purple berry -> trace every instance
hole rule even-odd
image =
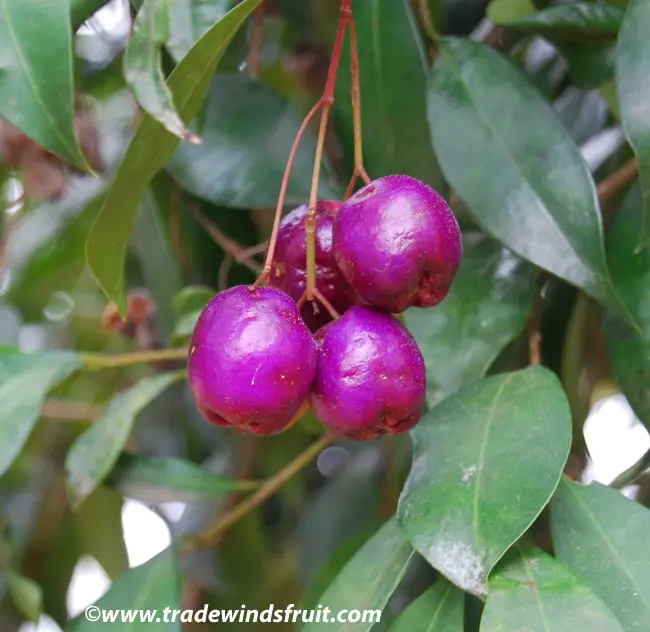
[[[457,221],[444,199],[429,186],[409,176],[395,175],[380,178],[368,184],[347,200],[336,216],[333,233],[333,248],[339,268],[355,292],[367,302],[393,313],[401,312],[410,306],[428,307],[438,304],[447,294],[460,263],[462,252],[461,237]]]
[[[284,291],[297,302],[305,292],[306,284],[306,235],[304,227],[308,205],[303,204],[292,211],[283,218],[278,235],[275,258],[268,285]],[[319,290],[338,312],[342,313],[356,300],[355,295],[342,275],[336,263],[332,250],[332,231],[334,219],[343,202],[334,201],[319,201],[317,205],[316,260],[317,286]],[[301,312],[305,321],[313,332],[332,320],[330,314],[316,301],[309,301],[303,305]]]
[[[426,371],[423,357],[416,343],[408,331],[392,316],[364,306],[353,306],[336,321],[325,326],[315,335],[319,350],[316,374],[310,397],[310,403],[315,414],[327,427],[351,438],[362,440],[373,439],[385,433],[400,433],[411,429],[420,418],[425,403],[426,389]]]
[[[276,434],[289,426],[304,405],[314,377],[317,359],[316,345],[295,304],[285,293],[269,288],[252,289],[247,286],[236,286],[217,295],[204,309],[193,332],[188,363],[189,383],[199,410],[207,420],[216,425],[233,427],[260,435]]]

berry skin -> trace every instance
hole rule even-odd
[[[415,341],[407,330],[392,316],[364,306],[353,306],[336,321],[324,326],[315,336],[319,349],[317,370],[310,397],[310,403],[315,414],[327,427],[348,437],[359,440],[374,439],[385,433],[402,433],[414,427],[424,410],[426,391],[426,371],[423,357]]]
[[[308,205],[303,204],[286,215],[281,223],[276,246],[276,253],[268,285],[284,291],[296,301],[302,297],[306,288],[306,236],[304,227]],[[342,275],[336,263],[332,250],[332,229],[335,216],[343,203],[336,201],[319,201],[317,205],[316,223],[316,263],[317,285],[319,290],[338,312],[342,313],[356,300],[356,296]],[[305,321],[311,330],[315,331],[331,320],[330,314],[316,301],[308,301],[303,306],[301,312]]]
[[[219,426],[230,426],[259,435],[275,434],[288,427],[304,407],[315,372],[317,355],[315,343],[294,302],[285,293],[269,288],[252,289],[247,286],[236,286],[217,295],[204,309],[193,332],[188,363],[188,380],[199,410],[208,421]]]
[[[447,294],[460,263],[462,252],[461,236],[457,221],[443,198],[429,186],[409,176],[393,175],[380,178],[368,184],[347,200],[336,216],[333,233],[333,249],[338,266],[352,288],[365,301],[387,311],[398,313],[411,306],[428,307],[438,304]]]

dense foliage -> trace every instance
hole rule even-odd
[[[326,623],[330,631],[535,632],[648,632],[650,625],[650,294],[650,3],[646,0],[559,2],[534,0],[352,0],[342,50],[336,47],[341,0],[5,0],[0,3],[0,346],[0,494],[3,536],[0,558],[0,631],[10,632],[46,614],[67,632],[90,632],[103,626],[68,608],[73,573],[80,559],[94,557],[113,583],[96,605],[105,609],[285,608],[382,611],[382,622]],[[431,308],[411,307],[398,317],[416,339],[426,366],[426,413],[412,431],[361,441],[327,433],[311,409],[285,432],[262,438],[205,422],[186,383],[188,344],[200,313],[219,290],[254,283],[262,272],[276,205],[284,212],[317,198],[343,201],[351,176],[372,179],[398,173],[422,180],[446,198],[463,230],[463,258],[447,298]],[[172,543],[143,564],[134,565],[121,512],[133,500],[143,503],[167,523]],[[623,428],[626,410],[641,449],[622,456],[616,438],[596,455],[587,427]],[[184,629],[181,619],[173,623],[117,623],[116,630]],[[592,474],[602,458],[621,464],[609,479]],[[317,629],[299,619],[277,623],[278,630]],[[284,198],[277,199],[290,153],[295,158]],[[352,271],[364,251],[348,239]],[[310,119],[294,155],[291,149],[305,115]],[[342,353],[353,344],[333,336],[332,346]],[[328,128],[318,128],[323,111],[330,113]],[[230,623],[235,631],[260,624]],[[331,69],[341,57],[335,85]]]

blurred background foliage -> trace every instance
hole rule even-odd
[[[286,158],[301,120],[322,92],[339,9],[339,0],[266,0],[232,37],[202,100],[189,91],[174,94],[175,106],[191,120],[168,119],[182,135],[186,122],[203,143],[158,144],[125,155],[150,97],[156,107],[170,97],[161,91],[156,59],[166,75],[235,4],[235,0],[171,0],[167,38],[142,41],[150,54],[123,66],[140,1],[71,0],[67,19],[57,9],[69,3],[8,0],[0,10],[0,52],[14,58],[11,29],[30,46],[26,69],[0,78],[2,212],[0,254],[0,493],[4,538],[0,560],[0,631],[33,630],[26,621],[40,619],[39,631],[87,629],[70,621],[114,583],[114,607],[130,607],[126,597],[146,588],[156,594],[155,604],[230,608],[315,604],[345,566],[349,607],[388,602],[380,630],[388,629],[397,615],[436,580],[436,572],[391,530],[399,493],[412,465],[409,436],[364,443],[339,441],[220,539],[217,546],[180,557],[181,590],[163,583],[176,562],[168,556],[170,538],[204,531],[257,481],[274,475],[320,435],[319,423],[309,414],[284,435],[262,439],[240,436],[203,422],[180,375],[182,360],[80,371],[78,357],[61,350],[119,354],[185,345],[199,311],[219,289],[253,281],[260,269]],[[525,368],[530,362],[530,344],[563,383],[574,429],[566,475],[575,480],[611,484],[646,507],[650,501],[650,325],[650,254],[640,249],[650,122],[637,121],[628,104],[624,132],[619,97],[636,100],[624,69],[636,59],[636,80],[647,83],[650,52],[632,40],[627,51],[617,40],[628,2],[557,3],[535,0],[353,0],[359,43],[366,167],[372,177],[405,172],[431,184],[449,198],[464,231],[465,257],[451,294],[438,308],[404,314],[427,362],[429,408],[482,377]],[[342,61],[320,192],[325,199],[342,197],[353,163],[348,48]],[[63,144],[27,109],[18,113],[15,99],[30,74],[54,114],[74,126],[80,147]],[[288,209],[305,201],[309,191],[316,136],[311,128],[298,151],[287,198]],[[577,573],[570,536],[544,514],[530,532],[535,545],[548,551],[551,529],[560,558]],[[474,595],[457,593],[461,615],[441,630],[478,630],[483,604]],[[647,515],[641,515],[621,560],[623,567],[648,551]],[[120,251],[125,245],[126,325],[108,305],[92,273],[112,298],[119,299]],[[599,221],[574,219],[596,207],[590,179],[598,183],[607,235],[605,255]],[[497,575],[490,610],[508,610],[508,569]],[[506,446],[513,469],[528,459],[532,436]],[[560,518],[570,514],[571,483],[562,483],[554,502]],[[389,583],[372,596],[362,582],[364,564]],[[637,630],[650,619],[647,605],[637,618],[620,619],[624,630]],[[423,621],[442,596],[428,592],[431,603],[419,602]],[[153,558],[147,578],[124,571]],[[603,589],[586,568],[582,577],[599,596]],[[650,12],[633,3],[640,24],[650,25]],[[634,149],[643,167],[641,185],[635,183]],[[617,508],[619,499],[607,496],[593,506]],[[522,548],[520,559],[551,563]],[[390,567],[381,566],[389,548],[397,550]],[[462,37],[436,44],[439,34]]]

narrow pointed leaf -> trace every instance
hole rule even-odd
[[[433,310],[413,308],[404,313],[405,322],[417,341],[426,362],[428,386],[428,404],[432,406],[459,389],[482,377],[505,346],[520,334],[524,327],[534,296],[535,289],[531,266],[509,251],[490,240],[475,243],[466,238],[462,263],[447,298]]]
[[[158,629],[165,632],[181,632],[183,625],[178,615],[173,622],[170,611],[181,610],[180,595],[180,584],[176,558],[173,548],[169,547],[146,563],[131,569],[115,581],[106,594],[94,604],[93,616],[99,615],[99,619],[92,621],[83,614],[72,620],[65,632],[108,632],[117,628],[122,632],[140,632],[147,629]],[[119,617],[113,621],[109,621],[107,615],[114,615]],[[142,617],[153,616],[153,620],[147,622]],[[165,621],[165,609],[168,613]]]
[[[141,379],[135,386],[114,398],[100,419],[96,422],[74,442],[66,457],[67,483],[71,504],[76,507],[104,480],[117,460],[131,433],[135,419],[142,409],[174,382],[184,377],[185,373],[181,371]]]
[[[302,120],[289,101],[266,85],[243,74],[233,75],[216,75],[211,84],[205,117],[201,126],[202,143],[198,145],[182,144],[167,166],[167,170],[186,190],[214,204],[243,209],[274,207],[288,156]],[[298,206],[309,197],[316,144],[315,136],[309,130],[304,137],[297,152],[287,193],[286,205]],[[328,181],[331,171],[326,160],[319,192],[321,197],[330,198],[340,193]]]
[[[372,178],[398,173],[404,173],[420,179],[439,189],[445,185],[427,134],[425,101],[427,66],[426,52],[409,1],[365,0],[354,5],[354,15],[357,32],[365,167]],[[342,56],[336,93],[335,113],[340,139],[349,145],[349,154],[352,155],[353,121],[351,94],[349,48],[347,45]]]
[[[623,18],[624,12],[621,8],[607,4],[601,4],[586,2],[575,2],[575,3],[555,5],[512,21],[500,21],[499,24],[509,29],[535,33],[542,35],[552,40],[558,40],[579,42],[602,41],[615,41]]]
[[[39,417],[42,406],[50,389],[78,369],[80,365],[78,358],[73,352],[49,351],[32,355],[22,354],[9,354],[0,357],[0,444],[0,475],[6,472],[20,452],[32,431]],[[1,366],[7,361],[6,372]]]
[[[464,593],[443,578],[439,578],[434,585],[410,605],[396,620],[390,628],[388,632],[463,632],[464,608]]]
[[[90,170],[79,146],[75,131],[74,115],[72,33],[70,13],[70,0],[51,0],[45,3],[40,0],[0,0],[0,115],[36,142],[66,161],[84,170]]]
[[[173,154],[180,141],[151,116],[145,115],[141,121],[123,159],[98,217],[90,231],[86,245],[86,257],[90,270],[107,298],[115,302],[123,315],[125,308],[124,283],[124,266],[130,229],[132,225],[142,197],[153,176],[161,169]],[[169,76],[167,84],[174,98],[178,113],[186,125],[194,119],[209,88],[211,77],[226,48],[239,28],[261,0],[243,0],[207,32],[195,45]]]
[[[639,242],[646,245],[650,242],[650,121],[647,110],[650,106],[650,85],[647,79],[650,68],[650,39],[647,35],[650,31],[650,4],[645,0],[630,0],[623,21],[619,35],[616,50],[616,81],[621,120],[624,130],[637,158],[644,202],[644,211]]]
[[[640,187],[637,183],[628,193],[613,221],[607,240],[608,258],[614,281],[622,299],[641,327],[642,335],[638,334],[612,312],[603,315],[603,326],[612,370],[622,390],[639,419],[650,429],[650,311],[647,307],[650,303],[650,249],[637,250],[639,229],[643,214],[643,200]]]
[[[162,49],[169,36],[170,11],[169,0],[144,0],[136,18],[129,43],[124,55],[124,74],[127,84],[135,96],[140,106],[151,116],[159,122],[170,132],[178,137],[193,141],[197,138],[188,133],[180,117],[176,111],[172,94],[167,86],[162,66]]]
[[[459,587],[480,596],[486,595],[489,572],[508,549],[527,529],[546,505],[557,485],[568,456],[571,440],[571,421],[569,407],[559,382],[553,373],[539,366],[520,371],[486,378],[446,399],[430,411],[412,432],[414,443],[413,465],[399,501],[398,521],[413,546],[438,570]]]
[[[648,554],[648,535],[650,531],[650,511],[615,490],[595,483],[584,486],[564,479],[560,484],[551,505],[551,526],[556,556],[594,590],[615,614],[627,632],[647,632],[650,628],[650,558]]]
[[[559,562],[533,546],[525,544],[517,544],[495,570],[489,582],[489,594],[481,623],[481,632],[574,632],[579,629],[591,632],[625,632],[614,615],[592,590]]]
[[[333,614],[348,609],[376,611],[372,621],[353,623],[337,623],[336,628],[337,632],[369,632],[380,619],[380,615],[406,571],[414,553],[413,549],[398,529],[394,519],[391,519],[373,536],[347,564],[318,601],[321,606],[328,607]],[[322,630],[332,629],[332,621],[326,622],[307,623],[303,628],[303,632],[315,632]]]
[[[549,104],[506,59],[493,50],[468,40],[445,38],[440,45],[440,54],[431,76],[428,93],[428,115],[433,142],[444,174],[481,226],[519,255],[582,289],[632,320],[620,303],[612,287],[604,251],[602,226],[594,182],[579,150]]]
[[[178,293],[174,299],[174,307],[178,317],[175,325],[173,334],[176,339],[190,337],[201,313],[208,303],[215,295],[215,291],[209,287],[197,286],[188,286]]]
[[[108,478],[107,483],[113,486],[126,496],[139,500],[152,503],[158,503],[176,501],[188,502],[217,499],[231,492],[249,490],[257,485],[253,482],[235,481],[212,473],[197,465],[181,459],[152,457],[141,455],[122,454]]]

